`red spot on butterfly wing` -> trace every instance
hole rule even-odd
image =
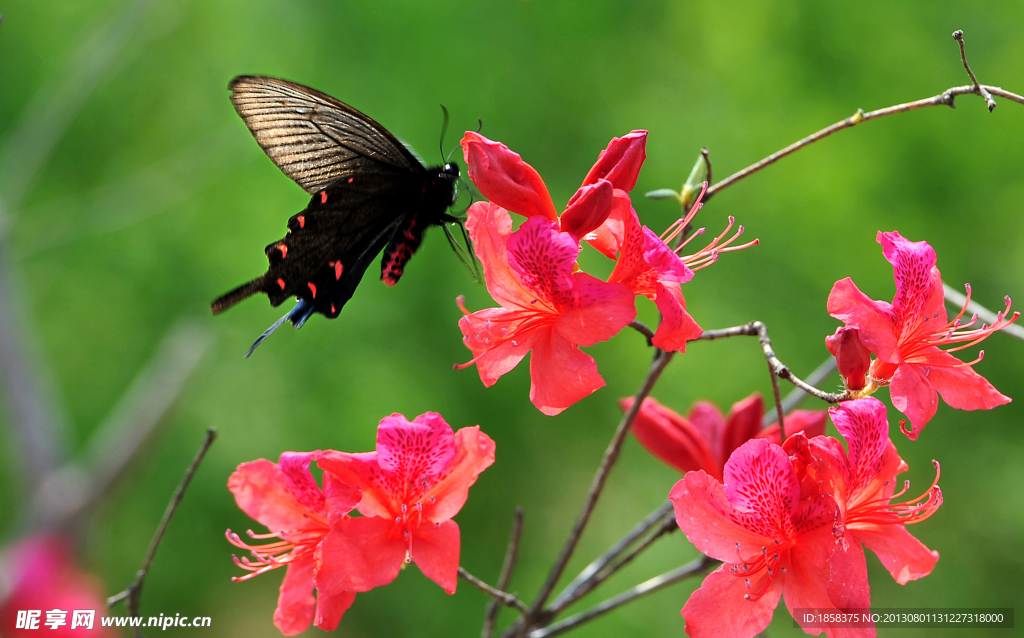
[[[300,228],[304,228],[305,221],[305,217],[301,215],[297,217],[297,220],[300,226]],[[326,193],[324,193],[325,198],[326,197]]]
[[[285,281],[281,278],[277,278],[277,283],[281,289],[281,290],[285,290],[286,285]]]
[[[333,267],[335,272],[336,280],[340,280],[340,278],[343,272],[343,265],[340,260],[336,262],[329,262],[329,265]]]
[[[311,282],[310,281],[307,285],[311,291],[312,295],[312,296],[315,300],[317,290],[315,285]]]
[[[321,191],[321,204],[326,204],[328,198],[328,194],[326,190],[325,191]],[[301,226],[301,221],[300,224]]]
[[[353,177],[349,177],[347,181],[348,183],[352,183],[354,179]]]
[[[276,245],[278,246],[276,247],[280,250],[282,258],[283,259],[287,257],[288,248],[287,245],[283,244]]]

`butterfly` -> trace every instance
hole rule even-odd
[[[461,221],[446,212],[456,199],[459,168],[454,161],[428,169],[402,142],[369,116],[328,95],[296,83],[270,77],[240,76],[230,82],[232,104],[262,149],[277,167],[312,196],[306,208],[289,219],[287,235],[264,248],[270,265],[266,273],[215,299],[210,307],[214,315],[257,293],[266,294],[275,308],[289,297],[297,297],[296,305],[257,339],[245,357],[249,356],[261,342],[287,319],[299,329],[314,312],[335,319],[353,294],[371,261],[383,250],[380,278],[389,286],[396,285],[429,226],[443,226],[451,242],[452,237],[445,224]]]

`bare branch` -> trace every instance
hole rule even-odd
[[[458,569],[458,576],[462,578],[471,584],[507,606],[518,609],[524,616],[529,616],[529,608],[514,595],[495,588],[485,583],[481,580],[471,574],[460,566]]]
[[[639,538],[653,527],[661,522],[667,513],[673,511],[672,502],[666,501],[639,523],[621,539],[613,545],[603,554],[588,565],[555,599],[549,608],[556,612],[562,610],[578,597],[574,595],[578,589],[608,565]]]
[[[975,90],[980,96],[984,98],[988,106],[989,112],[993,111],[996,106],[996,102],[986,88],[979,84],[975,75],[967,61],[965,50],[964,35],[962,30],[957,30],[951,35],[958,43],[961,55],[962,62],[973,83]]]
[[[498,582],[498,589],[507,590],[516,563],[524,518],[522,509],[518,506],[515,511],[513,526]],[[493,633],[495,624],[500,607],[500,600],[496,598],[488,604],[485,615],[485,620],[482,632],[482,638],[490,638]]]
[[[779,377],[789,381],[805,392],[830,403],[837,403],[849,398],[846,393],[828,393],[810,385],[794,375],[785,364],[778,359],[773,350],[766,325],[759,321],[753,321],[747,324],[718,330],[705,331],[698,339],[703,340],[713,340],[721,338],[740,336],[758,336],[762,349],[769,364]]]
[[[946,303],[958,309],[962,308],[967,303],[967,311],[973,314],[977,314],[983,321],[991,325],[997,322],[998,318],[995,313],[973,300],[968,303],[968,298],[963,294],[947,284],[943,284]],[[1024,340],[1024,327],[1018,325],[1014,323],[1004,327],[999,331],[1010,335],[1020,340]]]
[[[209,428],[203,443],[186,472],[181,482],[173,494],[155,533],[135,580],[129,587],[108,599],[107,604],[108,608],[126,599],[130,616],[134,618],[139,616],[139,608],[142,589],[156,551],[160,544],[172,517],[176,511],[196,471],[216,437],[216,432],[213,428]],[[137,626],[135,630],[135,637],[143,635]]]
[[[648,346],[653,348],[653,343],[654,331],[643,323],[637,320],[633,320],[628,326],[645,336]]]
[[[125,471],[181,396],[186,384],[197,369],[213,339],[205,325],[182,319],[168,331],[151,359],[139,373],[118,404],[90,440],[81,461],[58,469],[46,477],[34,495],[32,523],[38,527],[63,527],[101,498]]]
[[[674,352],[659,352],[651,365],[647,376],[634,397],[633,403],[624,415],[607,449],[595,475],[581,511],[559,556],[531,607],[531,615],[536,618],[555,587],[570,559],[588,522],[598,498],[603,490],[608,475],[619,455],[623,443],[630,427],[635,419],[644,400],[649,394],[664,369],[673,358]]]
[[[991,94],[1001,96],[1024,105],[1024,97],[997,87],[979,84],[967,63],[963,49],[962,32],[957,31],[962,36],[957,39],[960,44],[963,62],[974,83],[971,85],[952,87],[932,97],[895,105],[869,112],[859,109],[852,115],[818,131],[786,147],[710,186],[704,198],[705,203],[718,192],[774,163],[780,159],[841,130],[852,127],[863,122],[895,114],[928,107],[939,106],[955,107],[954,97],[971,93],[985,98],[990,111],[996,106]]]
[[[529,633],[529,638],[546,638],[562,633],[643,596],[685,579],[702,574],[717,562],[707,557],[701,557],[688,564],[646,581],[620,594],[597,605],[591,609],[544,628],[535,630]]]
[[[836,361],[833,356],[829,356],[826,360],[815,369],[806,379],[806,384],[816,387],[835,371],[837,367]],[[787,415],[792,411],[805,399],[810,395],[800,388],[795,388],[790,391],[782,402],[783,411]],[[768,427],[777,421],[777,415],[776,411],[769,410],[764,416],[762,423],[762,427]]]

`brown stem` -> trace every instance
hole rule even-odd
[[[130,616],[134,618],[139,617],[139,608],[142,589],[156,551],[172,518],[184,496],[185,491],[189,485],[196,471],[216,437],[216,432],[213,428],[209,428],[203,443],[184,475],[181,482],[173,494],[153,537],[140,569],[137,573],[135,581],[124,590],[108,599],[107,604],[108,608],[126,599]],[[137,626],[134,632],[135,637],[143,635]]]
[[[498,589],[489,585],[471,574],[460,566],[458,569],[458,576],[502,603],[507,606],[516,608],[523,614],[528,616],[529,612],[529,608],[514,595]]]
[[[753,321],[743,325],[717,330],[706,331],[697,339],[708,340],[739,336],[757,336],[767,361],[776,375],[788,381],[805,392],[830,403],[837,403],[849,398],[848,393],[831,393],[825,392],[805,382],[792,373],[787,366],[780,361],[773,351],[767,328],[761,321]]]
[[[501,590],[507,590],[516,562],[523,524],[523,510],[518,506],[515,511],[513,525],[497,586]],[[493,633],[495,624],[500,607],[500,600],[495,598],[488,605],[485,615],[485,619],[481,638],[490,638]]]
[[[992,95],[997,95],[1024,104],[1024,97],[997,87],[979,84],[966,61],[961,30],[953,34],[960,46],[962,60],[973,82],[971,85],[952,87],[933,97],[895,105],[866,113],[859,108],[855,114],[814,133],[729,176],[720,182],[709,187],[704,198],[705,203],[718,192],[772,164],[780,159],[843,129],[849,128],[863,122],[895,114],[927,107],[946,105],[955,109],[954,98],[959,95],[972,94],[982,96],[986,101],[990,111],[996,106]]]
[[[573,616],[544,628],[538,629],[528,634],[530,638],[546,638],[562,633],[643,596],[685,579],[702,574],[717,562],[712,559],[703,556],[688,564],[646,581],[620,594],[597,605],[589,610]]]
[[[581,511],[560,554],[530,609],[531,617],[536,617],[543,608],[569,561],[588,522],[611,469],[616,462],[629,429],[635,419],[644,400],[649,394],[660,375],[673,357],[674,352],[659,352],[651,365],[647,376],[634,397],[633,403],[623,416],[603,457],[600,465],[595,475]]]
[[[653,343],[654,331],[645,324],[637,320],[633,320],[628,326],[645,336],[648,346],[653,348]]]

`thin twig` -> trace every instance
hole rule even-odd
[[[513,525],[497,586],[501,590],[507,590],[516,563],[521,535],[524,515],[521,507],[516,507],[514,517]],[[495,598],[487,606],[482,634],[482,638],[491,638],[500,607],[500,600]]]
[[[628,326],[645,336],[648,346],[653,348],[654,331],[643,323],[638,320],[633,320]]]
[[[661,522],[667,513],[673,511],[673,506],[670,501],[666,501],[640,522],[621,539],[614,544],[603,554],[592,562],[555,598],[549,609],[556,612],[560,611],[568,605],[570,600],[575,600],[577,590],[608,565],[639,538]]]
[[[973,300],[967,303],[968,299],[964,294],[958,291],[947,284],[943,284],[946,303],[958,309],[962,308],[965,303],[969,313],[976,314],[985,322],[991,325],[997,322],[998,318],[995,313]],[[1014,323],[1005,326],[999,331],[1024,341],[1024,327]]]
[[[460,566],[458,569],[458,576],[462,578],[471,584],[507,606],[515,608],[525,615],[529,616],[529,608],[514,595],[498,589],[487,584],[478,578],[474,576]]]
[[[953,32],[952,36],[958,43],[961,55],[962,62],[973,83],[975,89],[980,96],[984,98],[988,106],[989,112],[993,111],[997,104],[988,91],[979,83],[966,58],[965,45],[962,30],[957,30]]]
[[[529,638],[546,638],[562,633],[643,596],[690,577],[702,574],[710,567],[716,563],[713,559],[703,556],[688,564],[646,581],[624,592],[597,605],[589,610],[573,616],[544,628],[533,631],[529,634]]]
[[[990,112],[994,107],[993,94],[1024,104],[1024,97],[997,87],[979,84],[967,65],[965,56],[962,57],[974,83],[970,85],[952,87],[932,97],[895,105],[866,113],[860,109],[850,116],[818,131],[786,147],[710,186],[704,198],[705,203],[718,192],[774,163],[780,159],[841,130],[852,127],[863,122],[895,114],[932,106],[948,106],[955,109],[955,96],[973,94],[981,96],[986,99]],[[963,42],[961,37],[958,41],[963,52]]]
[[[820,385],[824,380],[836,370],[837,365],[834,357],[830,356],[806,377],[806,384],[816,387]],[[805,399],[810,395],[800,388],[793,388],[782,401],[783,413],[788,414],[792,411]],[[778,418],[776,410],[768,410],[763,418],[762,427],[767,427],[776,422]]]
[[[139,607],[142,589],[156,551],[161,542],[172,517],[183,499],[184,493],[191,481],[196,471],[216,437],[216,431],[212,428],[208,428],[203,444],[199,449],[177,488],[174,492],[151,542],[140,569],[137,573],[135,581],[124,590],[108,599],[107,604],[108,608],[126,599],[130,616],[134,618],[139,616]],[[135,630],[135,637],[143,635],[137,626]]]
[[[647,397],[664,369],[673,358],[674,352],[662,352],[652,363],[647,376],[634,397],[633,403],[624,415],[603,457],[600,465],[595,475],[581,511],[559,556],[531,607],[531,616],[535,618],[543,608],[569,561],[589,520],[610,471],[618,457],[627,433],[638,413],[643,400]]]
[[[69,464],[53,472],[44,479],[34,495],[32,521],[36,527],[57,528],[65,526],[104,495],[130,465],[179,399],[188,381],[196,371],[212,341],[209,329],[204,325],[186,319],[176,323],[163,338],[154,355],[139,373],[118,404],[90,440],[80,462]]]
[[[554,605],[545,611],[552,614],[556,614],[584,596],[613,575],[629,564],[637,557],[662,537],[679,529],[675,519],[674,511],[662,515],[658,523],[657,529],[634,547],[619,557],[605,569],[595,574],[574,591],[572,595],[563,601],[562,607],[555,609]]]
[[[707,181],[709,185],[712,183],[712,164],[710,158],[710,153],[708,147],[702,147],[700,151],[705,163],[707,172],[706,171],[705,181]]]
[[[780,435],[784,441],[786,437],[785,430],[784,413],[777,374],[771,358],[768,358],[767,363],[772,384],[774,403],[776,407],[777,415],[780,431]]]
[[[767,328],[761,321],[753,321],[747,324],[718,330],[705,331],[698,339],[703,340],[713,340],[721,338],[740,336],[758,336],[762,349],[769,364],[778,376],[790,382],[805,392],[830,403],[837,403],[850,397],[845,393],[828,393],[810,385],[799,378],[790,371],[788,367],[779,360],[773,350]]]

